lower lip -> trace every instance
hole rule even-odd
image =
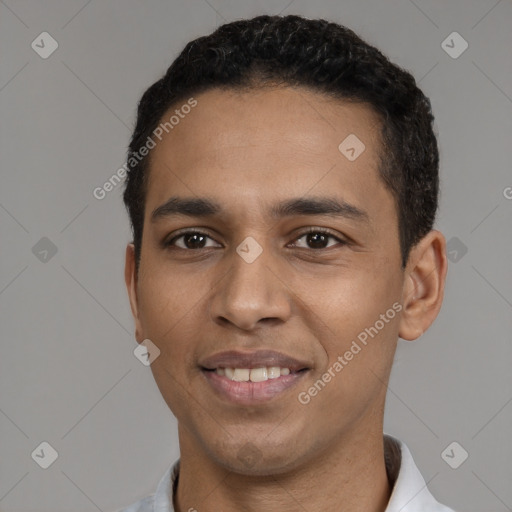
[[[252,405],[256,403],[268,401],[276,397],[296,384],[308,371],[303,371],[272,379],[261,382],[253,382],[249,381],[245,382],[233,381],[226,377],[219,375],[214,371],[209,371],[203,370],[203,374],[211,386],[222,396],[233,402],[244,405]]]

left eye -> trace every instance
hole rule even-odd
[[[337,244],[335,243],[328,245],[328,239],[331,239],[343,245],[347,243],[337,237],[326,231],[312,230],[302,235],[296,239],[294,246],[299,247],[297,244],[298,241],[304,238],[306,239],[306,248],[317,249],[324,249]]]

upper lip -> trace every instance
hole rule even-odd
[[[261,350],[248,352],[232,350],[217,353],[203,359],[199,363],[204,369],[213,370],[217,368],[244,368],[248,369],[266,367],[276,367],[287,368],[291,371],[298,371],[309,367],[308,363],[279,352],[272,350]]]

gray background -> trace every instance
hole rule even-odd
[[[198,0],[184,1],[0,0],[1,75],[0,80],[1,154],[0,224],[1,238],[0,300],[0,510],[4,512],[114,511],[153,491],[166,468],[178,455],[175,420],[160,395],[149,369],[134,358],[134,329],[123,280],[124,247],[130,239],[128,219],[121,201],[121,185],[100,201],[92,195],[123,163],[138,100],[144,89],[160,77],[188,40],[210,32],[222,22],[264,13],[292,13],[331,19],[349,26],[415,75],[432,102],[440,138],[442,198],[437,227],[445,233],[451,253],[444,307],[433,327],[416,343],[401,341],[387,396],[386,431],[405,441],[436,498],[463,512],[500,512],[512,509],[512,441],[511,322],[512,292],[510,267],[512,202],[511,144],[512,126],[512,3],[507,0],[455,1],[413,0],[272,1]],[[58,452],[58,459],[47,469],[42,469],[30,455],[45,440]],[[469,453],[468,460],[453,470],[440,455],[455,440]],[[455,30],[470,44],[458,58],[451,58],[440,44]],[[60,46],[45,60],[30,45],[46,30]],[[452,458],[460,458],[462,451],[457,447]],[[461,42],[447,42],[458,50]]]

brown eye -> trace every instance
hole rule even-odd
[[[177,247],[181,249],[189,250],[193,250],[202,249],[208,247],[212,247],[212,245],[206,246],[208,239],[212,240],[209,236],[204,233],[196,231],[188,231],[172,238],[172,239],[165,243],[165,247],[172,246]],[[182,242],[176,243],[177,241],[182,239]]]
[[[303,234],[298,238],[296,240],[294,245],[299,248],[320,249],[325,249],[337,244],[345,245],[347,243],[342,240],[328,231],[316,229],[312,229],[307,232]],[[301,246],[296,243],[301,239],[305,239],[305,245]],[[329,245],[329,239],[331,239],[335,242]]]

